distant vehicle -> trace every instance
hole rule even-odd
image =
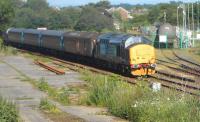
[[[144,37],[140,36],[134,36],[129,34],[109,33],[101,34],[97,33],[85,32],[68,32],[52,30],[22,29],[12,28],[7,30],[7,38],[4,39],[5,43],[15,46],[31,50],[31,49],[42,50],[42,52],[47,51],[47,50],[60,55],[65,56],[69,56],[77,58],[81,61],[89,61],[94,64],[103,67],[114,69],[123,73],[131,74],[135,76],[146,75],[151,75],[155,73],[155,66],[156,68],[155,59],[155,50],[150,41]]]

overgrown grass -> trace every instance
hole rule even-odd
[[[19,122],[19,113],[17,109],[15,104],[6,100],[1,97],[0,98],[0,122]]]
[[[40,111],[41,109],[43,113],[51,120],[55,122],[84,122],[84,120],[75,116],[69,114],[61,111],[56,105],[50,102],[47,98],[43,98],[42,100],[41,98],[40,105]]]
[[[178,122],[196,122],[200,121],[200,101],[192,96],[187,95],[178,93],[175,91],[165,91],[163,90],[159,92],[153,92],[148,86],[145,82],[139,82],[137,86],[134,86],[121,81],[116,77],[110,77],[101,75],[97,75],[88,72],[84,74],[83,78],[88,82],[89,86],[89,91],[85,101],[87,104],[92,105],[103,106],[108,107],[109,111],[114,115],[136,122],[152,121],[153,122],[169,122],[173,121]]]
[[[17,49],[9,46],[5,46],[3,43],[3,41],[0,37],[0,53],[4,55],[17,55],[18,53]]]
[[[36,87],[42,91],[46,92],[48,95],[48,96],[61,103],[65,105],[69,104],[69,91],[68,89],[63,87],[64,88],[58,89],[57,89],[51,86],[46,82],[44,78],[42,78],[36,85]]]
[[[40,103],[40,107],[39,108],[44,111],[48,113],[60,113],[60,110],[59,110],[54,103],[53,105],[50,101],[49,102],[47,98],[42,98],[44,99],[41,99]]]

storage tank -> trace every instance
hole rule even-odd
[[[167,35],[168,39],[175,39],[176,37],[176,28],[170,24],[169,23],[165,23],[163,24],[159,27],[158,34],[161,35]]]
[[[157,33],[156,38],[154,42],[154,46],[158,48],[158,47],[161,48],[167,48],[165,47],[169,48],[173,48],[174,47],[174,43],[176,39],[176,27],[171,25],[172,24],[166,23],[164,23],[157,27]],[[167,36],[167,43],[162,41],[161,39],[160,41],[160,37],[163,36]]]

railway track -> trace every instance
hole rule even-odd
[[[180,67],[181,67],[187,70],[190,70],[190,72],[198,72],[196,73],[200,74],[200,64],[199,64],[195,62],[190,61],[190,60],[183,58],[179,56],[172,50],[173,51],[167,53],[171,53],[171,57],[167,56],[169,54],[166,54],[162,51],[163,56],[167,59],[170,60],[166,62],[177,65]],[[160,59],[159,61],[161,61]]]
[[[27,53],[38,56],[41,56],[52,60],[52,64],[53,63],[57,65],[62,66],[71,70],[75,71],[79,71],[79,69],[85,69],[95,73],[97,73],[105,75],[111,75],[109,76],[115,75],[119,75],[108,71],[102,70],[89,66],[84,65],[77,63],[64,60],[56,58],[51,56],[47,56],[40,53],[34,52],[29,51],[20,49],[19,51],[23,53]],[[124,76],[120,76],[123,80],[131,84],[136,84],[136,80],[133,78]]]
[[[173,51],[174,57],[175,55],[178,59],[186,62],[194,65],[198,67],[199,68],[200,68],[200,64],[199,64],[195,62],[191,61],[179,56]]]
[[[157,70],[157,75],[153,76],[150,76],[155,80],[157,80],[163,83],[164,84],[166,83],[176,87],[178,88],[178,90],[186,92],[193,95],[199,96],[200,84],[200,73],[199,68],[200,65],[196,63],[183,58],[179,56],[173,51],[171,51],[172,56],[166,56],[169,55],[169,51],[166,55],[163,51],[162,53],[164,57],[164,59],[157,59],[158,65],[163,66],[165,67],[165,71]],[[177,72],[174,72],[175,71]]]
[[[166,76],[164,77],[150,76],[151,79],[154,80],[156,79],[159,83],[160,82],[163,87],[176,90],[177,91],[183,92],[189,94],[196,96],[200,96],[197,93],[200,89],[199,87],[194,86],[190,84],[187,84],[186,82],[196,83],[196,81],[188,78],[184,78],[176,75],[170,74],[165,72],[157,71],[157,74]],[[81,64],[68,61],[64,60],[49,56],[44,55],[40,53],[32,52],[24,50],[18,50],[21,52],[27,53],[38,56],[41,56],[52,60],[54,64],[62,66],[75,71],[79,71],[79,69],[86,69],[91,71],[97,73],[105,75],[113,75],[116,74],[108,71],[98,69],[93,67],[87,66]],[[136,84],[137,80],[131,77],[121,76],[120,76],[123,81],[125,81],[131,84]],[[180,79],[183,81],[185,81],[185,83],[183,83],[179,82],[176,80],[171,80],[170,78]],[[147,82],[151,83],[153,82],[148,80],[150,79],[145,79]],[[197,75],[199,76],[199,74],[194,74]]]

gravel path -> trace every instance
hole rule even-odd
[[[43,114],[39,112],[38,108],[40,100],[40,99],[45,97],[46,95],[35,88],[27,82],[25,82],[21,81],[21,77],[19,73],[17,72],[11,67],[3,63],[0,63],[0,93],[4,97],[6,97],[10,99],[15,100],[19,108],[22,119],[26,122],[44,122],[51,121],[46,118],[45,118]],[[72,71],[67,71],[65,75],[59,76],[34,64],[33,60],[24,58],[25,57],[17,56],[8,56],[4,57],[1,57],[0,59],[19,70],[23,73],[27,75],[29,77],[38,80],[42,78],[46,78],[45,79],[49,84],[49,85],[53,86],[57,88],[61,88],[69,84],[77,84],[84,83],[84,81],[82,81],[81,82],[79,73]],[[119,118],[107,115],[102,115],[102,113],[106,113],[106,109],[102,108],[91,107],[79,106],[63,106],[56,102],[54,102],[60,110],[61,110],[70,114],[81,118],[89,122],[124,122],[124,120],[119,119]]]
[[[45,118],[43,114],[39,112],[38,108],[39,102],[40,104],[40,99],[46,96],[45,94],[33,88],[29,83],[20,81],[20,75],[13,69],[5,64],[1,63],[0,64],[0,94],[4,97],[11,100],[15,101],[15,102],[19,108],[19,110],[22,120],[24,120],[26,122],[49,122],[51,121],[46,118]]]

